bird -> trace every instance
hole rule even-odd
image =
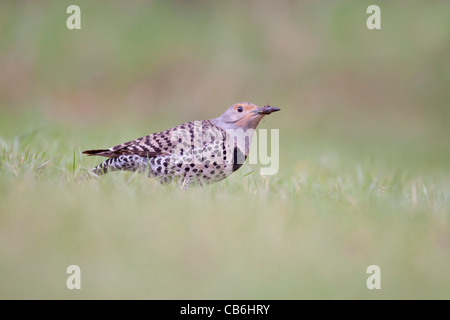
[[[144,172],[148,171],[148,176],[158,178],[162,184],[176,181],[185,188],[193,184],[203,185],[220,181],[239,169],[245,161],[248,155],[252,138],[255,130],[262,119],[268,115],[281,109],[268,105],[261,107],[249,102],[239,102],[226,109],[222,115],[214,119],[187,122],[161,132],[155,133],[105,149],[86,150],[82,153],[91,156],[100,156],[109,158],[91,170],[97,175],[102,175],[112,171],[122,170]]]

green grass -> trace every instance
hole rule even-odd
[[[184,191],[175,185],[164,186],[142,175],[129,173],[113,173],[97,179],[86,172],[98,160],[82,156],[78,148],[47,134],[47,129],[22,135],[0,143],[0,210],[1,214],[0,251],[0,292],[2,298],[140,298],[165,299],[216,298],[220,299],[375,298],[448,298],[450,256],[448,252],[449,238],[450,181],[448,175],[415,174],[396,168],[390,163],[380,166],[369,162],[337,164],[346,152],[345,148],[331,160],[323,156],[314,161],[298,159],[281,169],[278,176],[260,177],[256,166],[245,166],[223,182],[203,188],[194,188]],[[80,265],[82,272],[82,290],[77,292],[67,290],[65,269],[72,264]],[[366,287],[366,268],[373,264],[380,265],[382,272],[382,291],[369,291]],[[66,130],[58,136],[68,135]]]
[[[450,125],[450,63],[450,9],[446,1],[415,1],[382,3],[382,30],[370,31],[365,27],[367,5],[372,1],[277,1],[201,1],[104,2],[80,0],[83,29],[71,32],[65,28],[67,1],[0,1],[0,298],[202,298],[207,299],[390,298],[450,298],[450,266]],[[283,109],[262,121],[259,127],[280,129],[280,170],[276,176],[260,177],[258,165],[246,165],[221,183],[185,191],[174,185],[164,186],[141,175],[120,172],[97,178],[87,172],[101,159],[81,155],[82,150],[108,147],[188,121],[215,117],[237,101],[250,101],[259,105],[270,104]],[[73,263],[82,267],[81,291],[66,289],[66,268]],[[375,264],[381,266],[381,291],[366,289],[366,267]]]

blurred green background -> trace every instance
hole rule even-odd
[[[274,298],[450,298],[450,230],[448,224],[450,205],[450,55],[450,7],[447,1],[220,1],[1,1],[0,9],[0,298]],[[100,161],[80,154],[85,149],[104,148],[192,120],[214,118],[237,101],[250,101],[260,106],[269,103],[283,110],[267,118],[259,127],[280,129],[280,171],[276,176],[260,177],[256,166],[247,166],[217,185],[184,192],[173,186],[165,187],[134,174],[120,173],[90,180],[85,171]],[[79,264],[83,274],[81,291],[67,291],[65,268],[71,264]],[[369,291],[365,285],[367,265],[379,264],[382,270],[382,291]],[[73,3],[81,7],[81,30],[66,29],[66,7]],[[381,30],[366,29],[367,7],[373,3],[381,6]]]

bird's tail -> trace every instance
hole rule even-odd
[[[107,157],[118,156],[115,154],[109,149],[97,149],[93,150],[88,150],[81,152],[84,154],[91,156],[103,156]]]

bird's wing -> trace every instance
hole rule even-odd
[[[83,154],[108,157],[115,157],[123,155],[136,155],[144,157],[155,157],[159,155],[169,155],[172,149],[173,144],[171,141],[171,136],[170,132],[175,128],[161,132],[152,134],[127,142],[115,146],[108,149],[100,149],[83,151]]]

